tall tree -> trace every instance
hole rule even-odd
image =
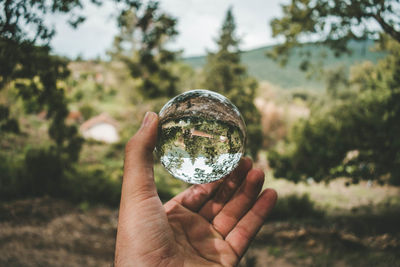
[[[47,117],[52,120],[49,129],[49,135],[55,141],[57,154],[65,154],[71,162],[77,160],[82,140],[78,135],[77,130],[74,126],[67,126],[64,121],[68,113],[66,100],[64,94],[63,88],[57,85],[58,81],[66,78],[69,74],[66,60],[50,54],[49,42],[55,33],[54,29],[45,23],[45,15],[49,13],[70,13],[69,23],[75,27],[84,20],[83,17],[72,12],[82,7],[80,1],[33,1],[21,0],[13,1],[5,0],[0,3],[3,12],[0,13],[0,70],[0,91],[8,85],[13,85],[17,90],[19,97],[23,99],[29,112],[34,112],[43,109],[47,109]],[[17,119],[10,115],[9,103],[1,103],[0,133],[6,131],[18,131]]]
[[[340,0],[291,0],[290,3],[282,5],[283,17],[272,19],[271,24],[273,37],[277,37],[285,39],[283,43],[274,47],[273,51],[268,55],[279,60],[284,64],[287,60],[290,54],[292,48],[300,45],[309,40],[317,40],[330,46],[334,51],[336,55],[349,51],[347,44],[351,40],[378,39],[380,33],[384,32],[398,42],[400,42],[400,0],[350,0],[346,1]],[[302,66],[306,66],[306,56]]]
[[[355,183],[361,179],[373,179],[383,183],[387,182],[400,185],[400,143],[397,137],[400,133],[400,111],[399,107],[400,95],[400,30],[400,0],[351,0],[347,1],[333,0],[292,0],[290,4],[283,5],[283,17],[272,20],[271,25],[274,37],[284,37],[284,42],[276,47],[271,55],[285,63],[293,47],[299,45],[309,38],[318,40],[328,45],[339,55],[344,52],[349,52],[347,45],[350,40],[379,39],[381,49],[388,52],[388,56],[375,66],[367,63],[353,68],[351,77],[344,79],[344,72],[329,74],[328,85],[329,98],[321,105],[313,106],[310,118],[300,121],[291,132],[283,146],[270,152],[269,157],[271,165],[275,170],[275,175],[298,181],[311,176],[318,181],[331,179],[337,177],[351,177]],[[338,90],[341,85],[346,90]]]
[[[400,132],[400,78],[400,44],[388,37],[382,39],[381,48],[388,52],[388,56],[376,65],[366,63],[352,68],[350,79],[345,83],[349,86],[344,91],[337,91],[326,101],[320,105],[314,106],[308,119],[299,121],[283,145],[269,153],[270,165],[274,168],[276,176],[283,177],[296,181],[300,181],[312,176],[317,181],[332,179],[338,177],[350,177],[354,183],[363,180],[375,180],[381,183],[388,183],[400,185],[400,143],[398,139]]]
[[[151,98],[166,96],[171,97],[177,94],[177,87],[178,77],[174,75],[171,69],[172,64],[176,61],[177,52],[171,51],[166,48],[166,44],[178,34],[176,27],[176,19],[161,11],[160,11],[158,2],[154,1],[150,1],[144,6],[141,5],[122,11],[118,18],[118,24],[121,32],[114,38],[114,44],[112,49],[109,53],[114,59],[122,61],[128,66],[132,77],[139,79],[140,83],[138,89],[144,97]]]
[[[241,64],[239,45],[240,41],[236,34],[236,25],[231,7],[227,12],[221,28],[219,36],[216,41],[219,49],[215,52],[209,52],[207,58],[207,63],[204,68],[205,78],[204,87],[208,89],[216,91],[226,96],[238,107],[246,122],[248,134],[247,139],[247,146],[252,156],[255,158],[262,142],[262,135],[260,119],[260,114],[254,104],[254,100],[257,87],[258,86],[256,80],[250,77],[247,73],[245,66]]]
[[[67,67],[67,60],[51,54],[50,42],[55,33],[55,29],[46,22],[46,15],[53,13],[64,14],[68,16],[68,22],[72,27],[76,27],[84,21],[85,17],[81,14],[84,7],[89,2],[81,0],[38,0],[34,1],[26,0],[1,0],[0,5],[0,52],[0,91],[10,85],[16,88],[19,97],[23,99],[28,112],[36,112],[40,110],[47,110],[47,117],[50,121],[49,136],[55,141],[55,149],[59,156],[69,161],[77,161],[82,141],[75,126],[66,125],[65,119],[68,114],[67,101],[63,89],[58,81],[65,79],[69,74]],[[0,134],[6,131],[18,132],[19,128],[17,119],[11,116],[10,103],[0,103]],[[140,0],[114,0],[127,8],[139,6]],[[96,5],[101,5],[105,0],[89,0]]]
[[[88,2],[80,0],[38,0],[34,1],[26,0],[1,0],[0,5],[0,51],[0,91],[12,84],[17,90],[18,96],[23,99],[28,111],[33,112],[41,110],[47,110],[47,117],[51,122],[49,129],[49,135],[55,142],[57,151],[73,161],[77,160],[82,142],[75,126],[66,125],[65,119],[68,114],[67,102],[63,88],[59,85],[59,81],[65,79],[69,74],[67,67],[68,60],[51,55],[50,42],[55,33],[55,29],[46,23],[46,15],[52,13],[67,14],[68,22],[72,27],[76,27],[84,21],[81,11]],[[16,118],[11,117],[9,104],[0,102],[0,133],[7,131],[18,132],[19,128]],[[114,0],[123,4],[125,8],[139,6],[140,0]],[[96,5],[101,5],[104,0],[91,0],[90,2]]]

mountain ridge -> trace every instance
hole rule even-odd
[[[348,72],[352,65],[360,63],[367,60],[375,63],[380,59],[384,57],[386,53],[374,51],[375,43],[372,39],[364,41],[350,41],[349,46],[352,52],[350,55],[344,54],[339,57],[335,57],[331,49],[325,45],[318,43],[310,43],[304,44],[300,47],[294,48],[287,64],[285,67],[281,67],[279,63],[266,56],[266,53],[272,49],[275,45],[269,45],[241,52],[241,61],[247,67],[249,75],[253,76],[259,81],[266,81],[283,89],[299,89],[322,90],[325,88],[324,77],[307,77],[307,73],[300,70],[299,66],[303,59],[297,55],[309,52],[312,54],[311,59],[311,63],[317,63],[322,62],[321,66],[327,69],[334,69],[343,66]],[[205,65],[207,55],[202,56],[195,56],[183,58],[185,63],[196,69],[200,69]],[[322,53],[326,54],[326,58],[322,59],[320,55]]]

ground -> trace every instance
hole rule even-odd
[[[10,204],[1,205],[0,226],[0,266],[109,266],[113,258],[114,243],[117,221],[117,211],[109,208],[97,207],[86,210],[72,205],[65,201],[48,198],[19,200]]]
[[[374,209],[352,208],[350,212],[339,215],[336,211],[323,217],[313,217],[278,219],[267,221],[242,260],[240,266],[395,266],[400,266],[400,231],[396,229],[400,223],[398,210],[377,213]],[[0,203],[0,266],[111,266],[113,259],[115,238],[117,223],[117,209],[101,206],[76,205],[62,200],[45,197],[41,198],[20,200],[6,203]],[[332,185],[340,195],[351,195],[350,204],[355,205],[354,199],[363,199],[365,184],[348,188],[339,186],[339,181]],[[398,194],[398,188],[377,187],[366,189],[374,199],[383,194]],[[329,187],[325,190],[333,191],[328,185],[303,185],[303,189],[314,197],[313,192],[324,192],[324,187]],[[276,185],[283,196],[280,201],[283,201],[285,192],[278,184],[283,183],[285,189],[292,188],[289,182],[272,181],[271,184]],[[358,192],[356,197],[347,190]],[[293,188],[301,191],[302,186]],[[328,198],[334,198],[333,192]]]

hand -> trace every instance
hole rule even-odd
[[[192,186],[169,201],[163,206],[157,194],[153,173],[153,161],[152,152],[156,142],[158,118],[155,113],[147,113],[139,130],[126,146],[126,155],[116,243],[115,266],[200,266],[204,265],[221,266],[233,266],[237,264],[263,223],[266,217],[275,204],[277,197],[276,192],[269,188],[260,194],[264,180],[264,175],[261,170],[253,169],[251,160],[244,157],[234,172],[223,179],[209,184]]]

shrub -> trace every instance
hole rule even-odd
[[[113,206],[117,206],[120,200],[121,182],[112,180],[107,173],[107,172],[100,168],[96,167],[95,168],[77,171],[75,170],[68,172],[66,175],[64,193],[64,197],[74,202],[86,202],[94,204],[104,204]]]
[[[82,105],[79,109],[79,110],[81,113],[85,121],[86,120],[87,120],[92,117],[95,113],[96,112],[92,105],[88,104],[86,104]]]
[[[27,150],[26,155],[19,160],[14,158],[10,159],[0,154],[0,200],[7,201],[20,198],[49,196],[59,198],[66,199],[76,203],[85,202],[92,204],[103,204],[115,206],[119,203],[121,184],[120,180],[113,180],[110,173],[100,166],[96,166],[88,168],[72,164],[65,159],[53,146],[48,148],[36,148]]]
[[[324,217],[324,211],[320,210],[315,207],[315,203],[311,200],[308,194],[299,195],[293,194],[279,199],[271,214],[269,218],[273,220],[299,219],[310,218],[316,218],[320,219]]]
[[[56,148],[49,148],[31,149],[26,152],[24,165],[24,169],[18,183],[19,185],[18,191],[24,195],[29,196],[44,196],[42,195],[59,196],[62,192],[61,188],[63,181],[63,177],[64,163],[59,153],[57,153]]]
[[[18,180],[17,178],[19,173],[22,168],[22,164],[21,160],[11,160],[7,157],[3,155],[0,155],[0,200],[6,200],[17,197],[19,192],[18,191]]]

